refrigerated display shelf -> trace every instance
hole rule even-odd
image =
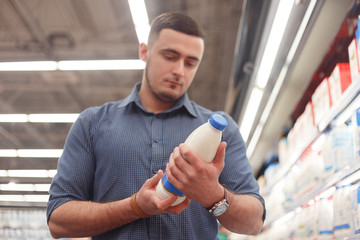
[[[313,139],[310,143],[310,145],[327,129],[333,126],[340,115],[346,111],[352,112],[353,111],[360,106],[360,95],[359,97],[360,89],[360,77],[350,85],[343,94],[340,99],[337,103],[333,105],[330,111],[326,117],[321,121],[317,127],[318,131],[313,137]],[[274,179],[271,184],[264,189],[263,194],[266,195],[271,193],[271,190],[275,185],[278,182],[285,176],[300,158],[300,157],[305,151],[309,146],[308,144],[302,148],[296,151],[284,165],[280,167],[280,168],[274,177]],[[355,106],[351,104],[351,103],[355,103]]]
[[[331,187],[336,186],[339,182],[343,181],[352,176],[352,174],[356,173],[356,172],[360,171],[360,163],[356,163],[354,164],[348,165],[346,166],[341,170],[335,173],[315,187],[310,191],[299,199],[296,200],[287,207],[285,208],[283,213],[277,215],[271,219],[268,219],[265,225],[267,226],[272,224],[275,221],[288,213],[297,209],[297,208],[302,206],[306,204],[311,200],[318,196],[325,191]],[[348,183],[353,182],[352,180]],[[356,181],[358,180],[353,180]]]
[[[318,127],[318,132],[311,142],[312,143],[316,141],[323,133],[323,131],[334,126],[339,119],[343,119],[344,122],[349,119],[353,111],[360,107],[360,77],[358,80],[353,82],[344,93],[338,102],[334,104],[326,118],[321,121]],[[269,226],[275,221],[290,212],[306,204],[320,194],[331,187],[336,185],[341,181],[351,176],[356,172],[360,171],[360,163],[355,161],[352,165],[347,165],[342,169],[336,172],[317,185],[299,199],[297,199],[287,207],[286,207],[282,213],[276,214],[270,219],[266,220],[265,226]],[[310,144],[292,155],[291,159],[279,169],[271,185],[270,185],[263,191],[263,195],[271,194],[273,187],[289,173],[292,167],[299,161],[301,156],[311,144]]]

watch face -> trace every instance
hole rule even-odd
[[[213,213],[215,216],[219,216],[221,215],[227,210],[228,206],[225,202],[224,204],[222,204],[215,209]]]

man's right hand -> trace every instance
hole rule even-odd
[[[176,206],[170,206],[175,202],[177,198],[176,196],[171,196],[165,199],[162,199],[156,195],[156,187],[158,183],[164,174],[162,170],[159,170],[156,175],[146,181],[139,191],[136,196],[136,202],[138,206],[142,211],[148,215],[155,215],[164,213],[168,213],[179,214],[188,207],[190,203],[190,199],[186,198],[182,203]]]

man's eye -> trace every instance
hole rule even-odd
[[[187,66],[192,67],[193,67],[197,66],[197,62],[195,61],[187,61],[186,64]]]
[[[168,60],[175,60],[178,58],[176,56],[172,55],[164,55],[164,57]]]

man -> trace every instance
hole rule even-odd
[[[141,59],[146,62],[141,84],[137,84],[130,95],[122,100],[85,110],[71,128],[66,141],[63,153],[58,164],[58,172],[52,183],[48,208],[48,222],[51,233],[55,238],[92,236],[96,239],[217,239],[218,221],[230,231],[247,234],[257,234],[261,229],[265,215],[264,202],[258,192],[258,187],[245,154],[245,146],[235,122],[225,113],[221,113],[229,123],[223,134],[223,140],[212,163],[205,163],[190,149],[182,143],[195,128],[207,121],[212,112],[190,101],[186,92],[191,84],[204,53],[204,43],[202,30],[193,19],[178,13],[167,13],[159,16],[152,23],[148,45],[140,43],[139,54]],[[157,196],[155,190],[157,184],[163,175],[165,170],[168,178],[173,185],[187,196],[184,202],[176,206],[170,206],[177,197],[162,199]]]

